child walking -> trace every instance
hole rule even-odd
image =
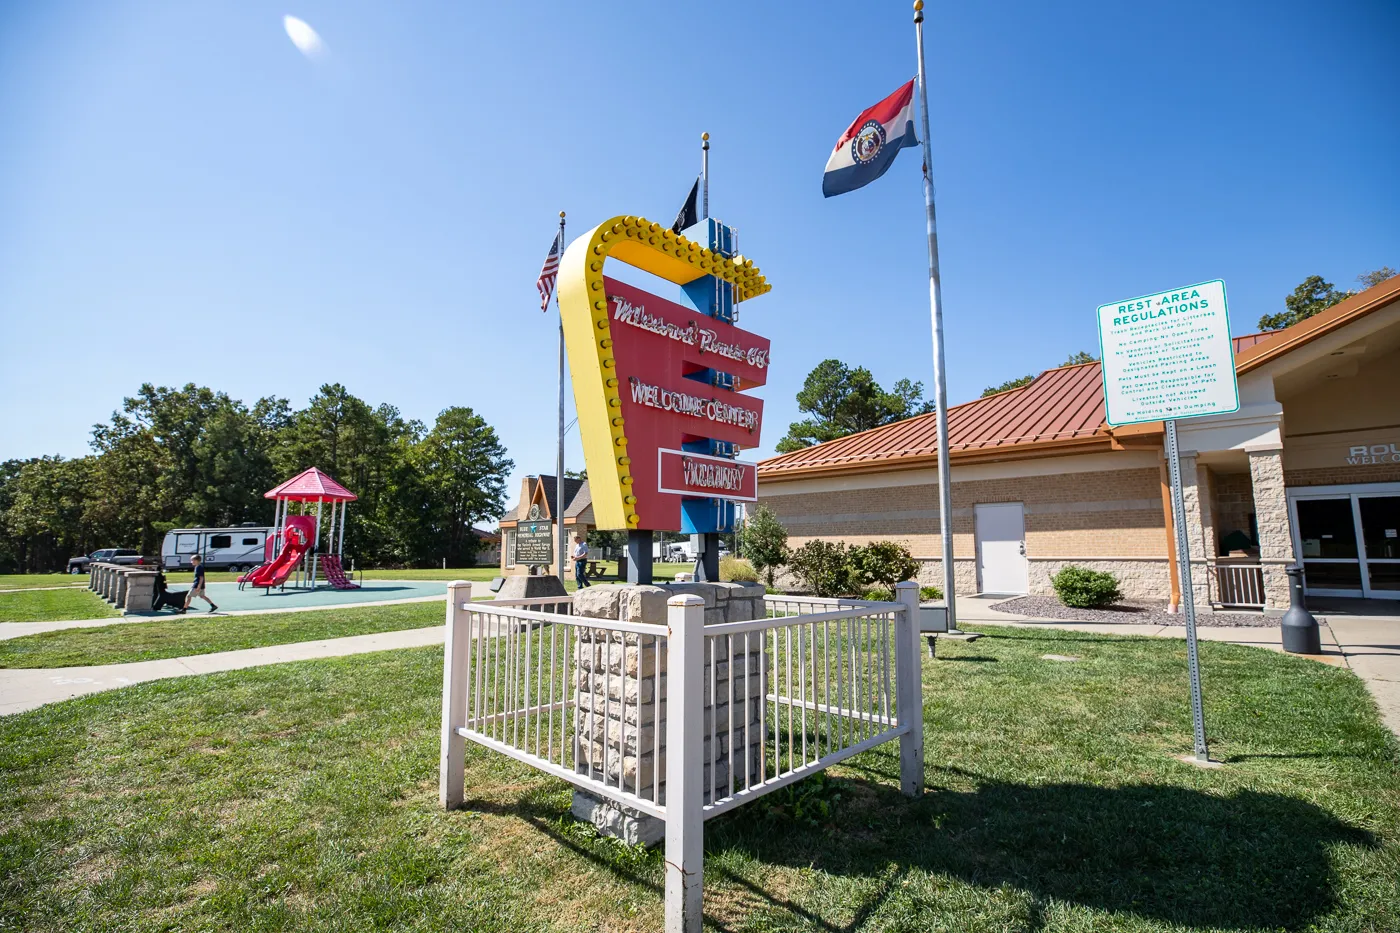
[[[184,606],[185,612],[189,609],[194,598],[198,597],[209,605],[208,613],[217,612],[218,607],[208,598],[205,588],[205,572],[202,562],[202,558],[198,555],[194,555],[191,560],[194,574],[194,580],[192,586],[187,595]]]

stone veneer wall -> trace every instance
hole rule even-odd
[[[580,742],[580,771],[615,785],[621,778],[623,789],[649,799],[655,769],[660,769],[660,803],[665,804],[665,714],[666,650],[654,651],[653,638],[615,632],[610,642],[607,629],[580,629],[581,642],[576,658],[575,723]],[[705,639],[703,682],[705,686],[703,774],[704,802],[711,802],[711,726],[718,749],[713,778],[716,787],[727,790],[731,759],[742,761],[747,748],[752,780],[756,781],[765,738],[758,727],[762,698],[760,672],[766,662],[762,639],[736,639],[716,661],[710,657],[710,639]],[[662,624],[667,622],[667,599],[677,595],[695,595],[704,599],[706,625],[766,617],[763,585],[742,583],[677,583],[656,585],[596,585],[576,591],[573,614],[593,618]],[[572,809],[575,816],[630,844],[655,844],[664,837],[664,822],[576,789]],[[734,680],[733,732],[730,728],[731,674]],[[716,702],[711,702],[712,675]],[[658,731],[660,760],[656,760]],[[597,641],[589,644],[589,631]]]
[[[1252,450],[1248,452],[1259,541],[1260,559],[1263,569],[1266,609],[1283,609],[1289,606],[1289,581],[1284,568],[1294,563],[1294,556],[1288,511],[1281,449],[1267,450]]]
[[[1029,564],[1029,590],[1032,595],[1054,595],[1051,578],[1066,566],[1075,566],[1091,570],[1112,572],[1118,580],[1123,597],[1132,600],[1166,601],[1170,595],[1170,576],[1168,559],[1164,557],[1159,559],[1136,558],[1130,559],[1087,558],[1083,559],[1030,559]],[[1198,608],[1210,609],[1206,603]],[[1195,574],[1200,575],[1201,571],[1196,569]]]

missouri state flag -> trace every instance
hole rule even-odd
[[[912,79],[887,98],[862,112],[850,125],[839,139],[826,165],[822,187],[825,198],[858,189],[877,179],[887,171],[901,148],[918,144],[914,128],[913,91],[916,80]]]

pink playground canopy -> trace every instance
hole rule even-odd
[[[312,467],[284,482],[273,489],[265,493],[265,498],[307,502],[312,501],[355,501],[357,496],[317,468]]]

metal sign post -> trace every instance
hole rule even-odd
[[[1194,595],[1177,426],[1178,419],[1238,411],[1240,407],[1223,281],[1217,280],[1104,305],[1097,309],[1105,399],[1105,421],[1112,426],[1164,421],[1165,453],[1169,471],[1177,563],[1185,621],[1195,760],[1203,764],[1209,762],[1204,723]]]
[[[1195,609],[1181,472],[1176,420],[1170,419],[1165,422],[1166,450],[1170,477],[1172,509],[1174,522],[1182,604],[1186,621],[1186,635],[1194,740],[1194,755],[1199,762],[1208,762],[1209,757],[1204,724]]]

